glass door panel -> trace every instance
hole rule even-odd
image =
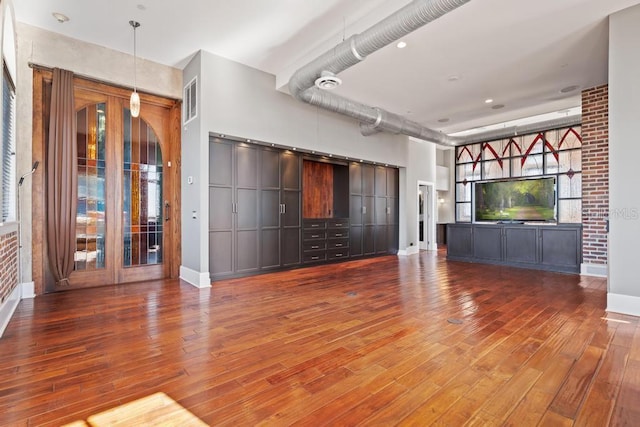
[[[165,219],[163,215],[163,169],[162,152],[159,140],[151,127],[142,118],[133,118],[129,109],[124,108],[123,114],[124,124],[123,147],[123,230],[124,234],[123,243],[123,267],[132,267],[145,265],[162,264],[163,260],[163,224]]]
[[[106,163],[106,118],[105,111],[106,107],[104,103],[88,105],[77,112],[78,188],[77,199],[75,267],[75,271],[100,270],[105,269],[106,211],[105,171]]]

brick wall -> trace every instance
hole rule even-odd
[[[608,85],[603,85],[582,91],[582,136],[583,140],[582,161],[583,248],[583,263],[607,265],[608,256],[606,225],[609,208],[609,156],[608,145],[609,141],[608,130]]]
[[[18,241],[17,232],[12,232],[0,236],[0,304],[4,303],[6,299],[16,287],[18,283]]]

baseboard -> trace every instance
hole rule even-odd
[[[180,266],[180,278],[198,288],[207,288],[211,287],[211,282],[210,277],[208,272],[198,272],[194,270],[188,268],[184,266]]]
[[[640,317],[640,297],[625,295],[609,293],[607,295],[607,311],[612,312],[636,316]]]
[[[581,263],[581,269],[580,273],[581,275],[597,277],[608,277],[608,264],[597,264]]]
[[[418,254],[420,250],[419,249],[417,246],[411,246],[403,250],[399,250],[397,254],[399,256],[408,256],[416,254]]]
[[[35,286],[34,282],[27,282],[21,284],[21,299],[30,299],[35,298]]]
[[[21,287],[17,285],[7,298],[0,306],[0,336],[1,338],[21,299]]]

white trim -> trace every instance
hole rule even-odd
[[[29,282],[23,283],[20,284],[21,290],[21,299],[32,299],[36,297],[35,290],[35,285],[33,281]]]
[[[403,250],[399,250],[397,254],[399,256],[409,256],[413,255],[418,254],[420,250],[419,249],[417,246],[411,246]]]
[[[597,264],[581,263],[581,269],[580,274],[586,276],[600,277],[604,277],[604,278],[608,277],[608,264]]]
[[[17,285],[7,298],[0,306],[0,337],[2,336],[12,317],[20,301],[20,297],[21,287]]]
[[[630,315],[635,316],[640,316],[640,297],[627,295],[608,293],[607,296],[607,306],[606,311]]]
[[[210,277],[208,272],[198,272],[194,270],[188,268],[184,266],[180,266],[180,279],[185,281],[198,288],[207,288],[211,287]]]

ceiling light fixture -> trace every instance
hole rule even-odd
[[[491,107],[494,110],[498,110],[503,108],[506,106],[503,104],[497,104]]]
[[[445,123],[449,122],[450,119],[448,118],[442,118],[437,120],[439,121],[437,122],[441,123]]]
[[[59,23],[64,23],[69,21],[69,17],[61,13],[57,12],[53,12],[52,15]]]
[[[493,99],[489,98],[488,100],[487,98],[484,102],[487,104],[493,103],[494,101]]]
[[[398,49],[402,49],[406,47],[407,45],[407,43],[403,41],[399,41],[401,42],[398,42],[396,46]]]
[[[134,39],[134,90],[131,95],[130,100],[130,108],[132,117],[138,117],[140,113],[140,98],[137,92],[137,51],[136,28],[140,27],[140,23],[130,19],[129,23],[133,29]]]
[[[314,83],[316,87],[326,90],[331,90],[341,85],[343,81],[333,73],[329,71],[322,71],[320,77],[316,79]]]
[[[576,85],[573,85],[565,87],[560,90],[560,93],[567,93],[572,92],[579,88],[580,87]]]

